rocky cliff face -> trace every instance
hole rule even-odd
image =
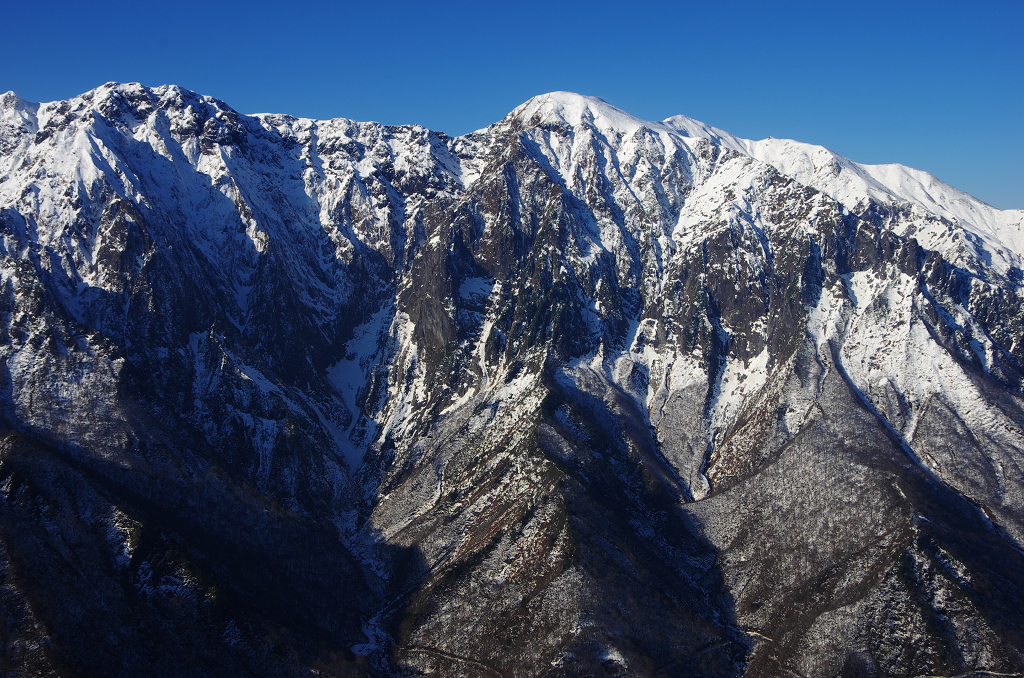
[[[643,122],[597,99],[562,93],[536,97],[487,129],[457,139],[414,126],[239,115],[222,102],[176,88],[110,84],[71,100],[37,106],[6,93],[0,100],[0,397],[5,434],[0,442],[0,569],[6,671],[13,675],[138,674],[537,676],[617,675],[818,676],[1018,675],[1024,668],[1024,307],[1021,302],[1024,211],[997,211],[914,169],[864,166],[796,141],[745,141],[687,118]]]

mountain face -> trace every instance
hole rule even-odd
[[[562,92],[536,97],[486,129],[456,139],[418,127],[237,113],[224,103],[181,88],[109,84],[68,101],[34,105],[9,92],[0,98],[0,588],[4,675],[657,676],[1021,676],[1024,662],[1024,211],[998,211],[916,169],[858,165],[819,147],[786,140],[746,141],[682,116],[647,123],[593,98]]]

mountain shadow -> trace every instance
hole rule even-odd
[[[56,676],[305,675],[310,668],[337,676],[372,676],[372,666],[348,648],[363,638],[359,623],[376,603],[359,567],[335,538],[242,485],[226,496],[211,473],[200,481],[205,486],[153,488],[146,477],[83,464],[65,452],[13,431],[0,436],[0,549],[3,559],[2,583],[4,676],[52,675]]]

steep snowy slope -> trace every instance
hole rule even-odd
[[[592,97],[557,92],[534,98],[486,129],[456,139],[415,126],[240,115],[222,102],[177,88],[109,84],[69,101],[32,105],[9,93],[0,98],[0,400],[7,434],[0,448],[2,594],[14,672],[61,675],[116,665],[126,675],[152,665],[173,676],[191,655],[204,658],[196,673],[374,675],[981,675],[1024,671],[1024,429],[1021,211],[997,211],[915,169],[864,166],[798,141],[746,141],[685,117],[645,122]],[[104,651],[89,654],[103,610],[114,606],[124,621],[101,632]]]
[[[683,116],[675,116],[664,120],[665,125],[688,136],[712,139],[723,146],[770,164],[785,175],[825,193],[854,213],[867,216],[877,211],[882,218],[890,218],[892,212],[900,213],[900,235],[915,237],[921,245],[977,272],[994,272],[1002,276],[1021,268],[1024,254],[1024,210],[998,210],[940,181],[930,174],[898,164],[884,165],[865,165],[854,162],[822,147],[791,140],[770,138],[758,141],[742,139]]]

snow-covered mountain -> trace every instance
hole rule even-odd
[[[222,102],[177,88],[109,84],[68,101],[34,105],[9,92],[0,98],[0,386],[5,433],[0,447],[0,548],[8,664],[11,674],[125,673],[387,675],[1017,675],[1024,670],[1024,309],[1024,211],[996,209],[906,166],[863,166],[818,147],[787,140],[747,141],[686,117],[644,122],[593,97],[561,92],[535,97],[486,129],[456,139],[418,127],[237,113]]]

